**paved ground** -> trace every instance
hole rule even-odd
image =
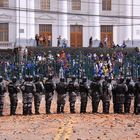
[[[23,116],[21,115],[22,111],[22,103],[21,105],[22,100],[20,98],[19,102],[17,112],[20,115],[14,116],[9,116],[9,99],[7,95],[5,98],[5,103],[4,112],[5,116],[0,118],[0,140],[133,140],[140,140],[140,116],[136,116],[132,114],[128,115],[117,115],[112,114],[112,105],[111,108],[111,114],[109,115],[97,114],[91,114],[91,104],[90,99],[88,105],[87,114],[79,114],[79,108],[80,103],[78,98],[76,105],[76,109],[77,113],[72,115],[73,114],[69,114],[69,110],[68,103],[66,105],[65,112],[67,113],[63,114],[56,114],[56,99],[55,97],[53,101],[52,110],[53,114],[49,115],[45,115],[44,102],[44,97],[41,104],[41,115]],[[99,112],[101,112],[102,108],[100,103],[100,107]],[[133,111],[133,106],[132,109]]]

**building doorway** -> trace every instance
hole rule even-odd
[[[40,45],[43,45],[48,47],[52,46],[52,25],[50,24],[39,24],[39,39]]]
[[[83,26],[81,25],[70,25],[70,43],[71,47],[78,48],[79,47],[83,47]]]
[[[104,45],[104,47],[108,47],[108,48],[112,47],[113,39],[113,26],[111,25],[101,25],[101,40]]]

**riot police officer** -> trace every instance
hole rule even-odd
[[[117,113],[117,109],[116,100],[116,89],[118,80],[118,78],[112,86],[112,95],[113,99],[112,97],[113,101],[113,109],[114,113]]]
[[[34,79],[34,83],[36,88],[36,92],[34,94],[34,101],[35,113],[36,115],[40,114],[39,109],[42,97],[42,96],[44,89],[43,83],[40,81],[40,79],[39,75],[36,75]]]
[[[55,85],[52,79],[53,79],[53,75],[51,74],[49,74],[48,77],[49,78],[45,81],[44,86],[45,90],[45,94],[46,108],[46,114],[50,114],[51,113],[50,109],[51,107],[51,103],[53,98],[55,87]]]
[[[92,83],[90,85],[91,92],[92,104],[92,113],[97,113],[100,100],[102,93],[102,87],[100,81],[100,77],[98,76],[94,76]]]
[[[128,90],[125,94],[125,98],[124,107],[124,112],[126,113],[130,113],[130,109],[132,98],[134,94],[134,87],[131,83],[131,78],[127,78],[126,80],[126,84],[128,88]]]
[[[110,103],[112,91],[111,78],[107,77],[105,77],[105,79],[102,84],[102,95],[103,109],[103,113],[108,114],[109,114]]]
[[[76,78],[74,75],[73,75],[70,82],[69,81],[68,88],[69,97],[70,107],[70,111],[71,113],[75,113],[75,105],[77,93],[76,93],[78,88],[78,84],[75,82]]]
[[[3,77],[1,75],[0,78],[0,116],[3,116],[3,112],[4,98],[4,93],[6,92],[6,88],[3,81]]]
[[[135,87],[134,100],[134,112],[137,116],[138,115],[140,114],[140,78],[139,76],[137,83],[136,81]]]
[[[60,78],[60,82],[56,84],[57,99],[57,113],[64,113],[64,107],[66,102],[67,92],[67,83],[65,83],[65,79],[64,78]]]
[[[34,92],[36,92],[36,90],[35,86],[33,82],[33,77],[31,76],[27,76],[25,79],[25,81],[21,88],[23,92],[23,115],[31,115],[32,113],[32,101]]]
[[[116,86],[116,113],[122,114],[123,112],[123,107],[125,100],[125,91],[126,93],[128,89],[126,84],[124,83],[124,79],[122,76],[119,80],[118,84]]]
[[[79,89],[81,100],[80,113],[86,113],[86,110],[88,99],[89,94],[88,96],[89,93],[89,87],[87,83],[87,77],[84,76],[82,79],[82,82],[80,82],[79,87]]]
[[[15,115],[16,114],[16,110],[18,101],[17,93],[19,92],[19,85],[17,83],[17,78],[15,76],[11,79],[13,80],[8,84],[8,89],[10,100],[10,115]]]

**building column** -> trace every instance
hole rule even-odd
[[[61,14],[60,12],[59,17],[59,24],[58,22],[59,33],[58,31],[59,35],[57,36],[61,35],[62,39],[64,39],[62,38],[68,39],[68,28],[67,15],[68,5],[67,4],[67,0],[66,0],[59,1],[59,5],[58,3],[59,7],[59,11],[63,13]]]
[[[19,46],[26,46],[30,45],[31,41],[35,42],[33,41],[35,34],[35,18],[33,10],[34,8],[34,0],[29,0],[31,1],[25,0],[26,1],[20,0],[16,0],[16,5],[17,9],[16,13],[17,19],[16,17],[17,27],[17,31],[16,35],[17,41],[16,45]]]
[[[98,0],[95,0],[94,4],[92,0],[90,0],[89,3],[89,7],[90,11],[89,12],[92,16],[89,17],[89,39],[92,35],[94,42],[94,44],[96,44],[96,40],[98,40],[97,43],[100,39],[100,21],[99,16],[100,12],[99,14],[100,9],[98,8],[100,8],[100,4]],[[96,47],[98,46],[94,46],[92,47]]]
[[[132,25],[132,19],[130,18],[132,15],[131,16],[132,12],[132,5],[131,7],[132,3],[132,0],[119,0],[119,2],[118,6],[120,6],[119,11],[119,16],[123,16],[123,15],[127,18],[121,18],[119,19],[118,30],[117,35],[118,33],[118,44],[122,44],[123,40],[132,40],[132,28],[131,23]]]

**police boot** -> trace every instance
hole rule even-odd
[[[3,112],[4,111],[0,110],[0,116],[3,116]]]
[[[94,103],[93,109],[92,113],[97,113],[98,108],[98,104],[96,103]]]
[[[10,109],[10,115],[13,115],[13,108],[11,104]]]
[[[60,114],[61,113],[60,109],[60,105],[57,105],[57,113]]]
[[[130,105],[129,104],[125,104],[124,109],[125,114],[126,113],[130,113]]]
[[[35,111],[35,115],[39,115],[40,113],[39,112],[39,108],[36,108]]]
[[[61,108],[60,112],[61,110],[61,113],[64,113],[64,105],[62,105]]]
[[[28,113],[27,114],[27,109],[25,107],[23,110],[23,115],[27,115]]]
[[[103,113],[108,114],[109,114],[109,103],[103,103]]]
[[[139,115],[140,115],[140,107],[136,107],[136,113],[134,114]]]
[[[30,107],[28,107],[28,115],[32,115],[33,113],[32,112],[32,108]]]
[[[46,114],[51,114],[50,110],[50,106],[48,105],[46,109]]]
[[[12,114],[15,115],[16,115],[16,107],[13,107],[13,111]]]
[[[83,109],[83,113],[86,113],[86,109],[87,103],[84,103]]]
[[[80,113],[84,113],[83,102],[80,107]]]
[[[74,104],[70,104],[70,113],[73,113],[71,114],[75,113],[75,105]]]
[[[116,104],[114,102],[113,107],[114,113],[117,113]]]
[[[39,115],[40,114],[39,111],[39,107],[37,103],[35,106],[35,115]]]
[[[123,107],[121,103],[118,108],[118,113],[121,114],[123,113]]]

